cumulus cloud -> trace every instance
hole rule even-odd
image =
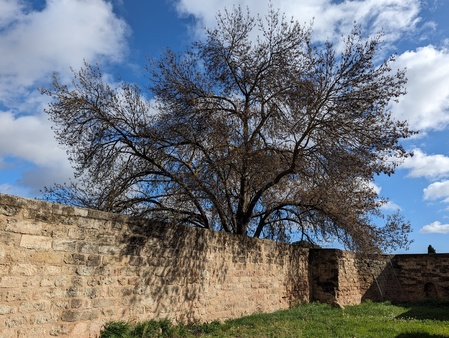
[[[420,229],[420,232],[423,233],[434,233],[445,234],[449,233],[449,224],[442,224],[441,222],[437,221],[433,222],[433,223],[426,225]]]
[[[60,183],[72,176],[72,170],[67,158],[65,151],[59,148],[53,136],[50,123],[45,115],[41,114],[15,117],[11,112],[0,112],[0,168],[11,166],[6,160],[8,158],[18,159],[30,163],[30,169],[23,173],[22,177],[16,184],[25,187],[29,187],[31,192],[36,195],[43,186],[48,186],[56,182]],[[2,190],[9,189],[8,185],[4,185]]]
[[[391,201],[387,201],[387,203],[382,206],[381,209],[384,211],[400,211],[402,208],[397,204]]]
[[[292,16],[300,22],[308,24],[313,20],[315,38],[320,40],[333,39],[339,40],[341,34],[348,34],[353,26],[354,20],[368,31],[373,32],[385,31],[387,40],[391,41],[397,39],[404,31],[413,29],[419,21],[420,1],[416,0],[371,0],[334,2],[330,0],[272,0],[273,8],[278,8],[289,16]],[[201,0],[178,0],[177,6],[178,11],[182,14],[196,16],[200,21],[201,26],[213,27],[215,23],[215,16],[218,10],[226,8],[230,9],[234,5],[240,5],[244,8],[249,7],[253,13],[266,14],[268,0],[210,0],[206,2]]]
[[[64,151],[59,148],[51,130],[51,124],[42,112],[44,107],[48,102],[48,98],[41,96],[35,89],[41,85],[46,85],[53,71],[57,71],[63,81],[71,77],[70,67],[79,68],[85,60],[92,63],[99,61],[122,62],[127,54],[127,37],[130,31],[128,25],[114,14],[111,2],[104,0],[47,0],[40,9],[33,9],[28,1],[20,0],[0,0],[0,169],[14,170],[15,162],[27,163],[27,171],[22,172],[15,188],[7,181],[0,182],[0,192],[25,195],[24,190],[34,194],[45,185],[63,181],[72,176],[72,171]],[[2,179],[9,175],[4,171]]]
[[[420,35],[414,36],[414,40],[425,39],[428,32],[436,31],[436,22],[423,22],[420,13],[422,2],[415,0],[372,0],[335,2],[330,0],[272,0],[273,7],[294,17],[303,23],[309,24],[313,19],[314,38],[320,40],[340,41],[342,35],[348,34],[352,28],[355,21],[363,27],[364,31],[373,33],[383,31],[385,41],[392,44],[405,35],[410,37],[412,32]],[[400,98],[399,104],[393,104],[393,111],[396,118],[408,121],[413,129],[422,131],[439,130],[444,129],[449,123],[449,69],[449,50],[445,47],[427,45],[414,50],[407,51],[398,56],[395,66],[407,69],[407,95]],[[199,0],[178,0],[177,5],[178,12],[185,15],[192,15],[199,19],[199,26],[214,27],[217,11],[237,5],[250,8],[253,13],[266,13],[268,0],[210,0],[206,2]]]
[[[4,27],[13,22],[15,18],[19,15],[23,8],[23,5],[21,1],[17,0],[2,0],[0,3],[0,27]]]
[[[430,45],[411,51],[406,51],[398,57],[396,65],[400,68],[406,68],[408,81],[407,86],[407,95],[403,96],[398,103],[393,105],[393,110],[396,117],[402,120],[407,120],[413,129],[423,131],[444,129],[449,124],[449,80],[449,50],[445,48],[440,48]]]
[[[380,194],[381,190],[381,187],[379,185],[372,181],[369,182],[369,186],[376,194]]]
[[[426,188],[424,190],[424,199],[427,200],[433,200],[440,199],[444,198],[446,202],[449,202],[449,180],[439,182],[435,182],[431,184]]]
[[[364,32],[375,33],[383,31],[385,35],[384,40],[389,44],[393,44],[405,36],[409,37],[415,32],[414,40],[425,39],[428,32],[436,31],[436,22],[423,22],[420,13],[422,2],[415,0],[372,0],[335,2],[330,0],[272,0],[273,7],[277,8],[302,22],[308,24],[313,20],[314,39],[323,41],[329,39],[337,44],[341,44],[341,35],[349,34],[355,21],[362,26]],[[393,112],[395,117],[401,120],[407,120],[412,128],[424,132],[432,130],[441,130],[449,124],[449,66],[449,48],[428,45],[414,50],[406,51],[398,56],[394,66],[401,69],[406,68],[408,81],[406,86],[408,94],[400,98],[399,103],[393,105]],[[177,8],[180,13],[186,15],[192,15],[199,19],[200,26],[214,27],[216,12],[225,8],[231,8],[235,4],[250,8],[253,13],[266,13],[268,6],[268,0],[212,0],[205,2],[201,0],[178,0]]]
[[[45,115],[32,115],[16,117],[10,112],[0,112],[0,153],[3,157],[6,156],[18,157],[22,159],[38,165],[46,165],[60,161],[63,158],[65,158],[65,152],[58,147],[54,139],[49,122]]]
[[[425,178],[432,182],[427,187],[423,189],[423,199],[426,201],[431,201],[440,200],[444,203],[449,203],[449,180],[445,179],[445,178],[449,177],[449,157],[441,154],[428,155],[419,149],[415,149],[413,157],[406,159],[400,168],[409,170],[408,177],[419,178]]]
[[[0,17],[0,76],[0,101],[9,104],[30,87],[41,81],[54,71],[58,71],[67,74],[70,66],[79,67],[85,59],[95,62],[100,56],[116,61],[120,61],[126,50],[126,37],[128,30],[126,23],[116,17],[112,10],[112,5],[102,0],[83,1],[79,0],[48,0],[45,7],[40,11],[35,11],[20,5],[23,1],[10,1],[2,3],[6,10],[7,14]]]
[[[413,149],[414,156],[406,159],[403,164],[401,164],[400,168],[409,170],[408,176],[414,178],[423,177],[429,179],[436,179],[442,177],[449,176],[449,157],[441,154],[428,155],[420,149]]]

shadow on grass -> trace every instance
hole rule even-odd
[[[449,336],[447,335],[436,335],[430,334],[423,332],[416,332],[412,333],[403,333],[396,336],[395,338],[448,338]]]
[[[428,320],[445,321],[449,321],[449,300],[425,300],[411,303],[407,303],[399,304],[401,306],[410,309],[396,318],[400,319],[409,319],[411,318],[419,320]]]

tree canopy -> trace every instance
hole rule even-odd
[[[71,86],[64,85],[55,74],[52,86],[41,91],[54,99],[46,111],[53,122],[57,140],[67,151],[78,178],[69,184],[46,188],[45,199],[54,201],[147,217],[250,236],[287,240],[290,233],[298,233],[301,239],[313,242],[323,239],[337,239],[351,250],[382,250],[406,246],[410,225],[398,214],[384,216],[381,209],[386,202],[370,184],[376,174],[392,174],[399,163],[408,155],[399,142],[413,134],[406,122],[393,119],[389,104],[405,93],[405,71],[392,71],[393,56],[379,63],[380,34],[366,40],[356,27],[343,41],[343,48],[327,43],[313,43],[311,29],[272,10],[262,19],[238,8],[217,15],[217,28],[205,31],[207,38],[195,43],[181,54],[168,50],[158,59],[148,61],[149,96],[145,97],[136,85],[124,83],[118,88],[108,84],[99,67],[89,64],[75,72]],[[384,217],[384,224],[379,225],[376,218]]]

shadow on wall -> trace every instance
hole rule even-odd
[[[424,286],[424,290],[425,298],[431,299],[434,298],[438,298],[438,295],[437,290],[435,284],[431,282],[427,282]]]
[[[304,260],[304,253],[306,249],[295,246],[290,245],[288,249],[290,251],[287,271],[286,290],[289,298],[288,301],[289,307],[297,305],[300,303],[308,303],[310,300],[310,284],[308,276],[308,271],[309,267],[307,262],[307,266],[301,264],[301,261]],[[280,248],[279,251],[284,254],[286,252],[285,248]]]
[[[391,256],[375,256],[367,260],[360,260],[357,269],[361,279],[360,284],[365,286],[365,290],[362,291],[362,301],[368,300],[377,301],[386,301],[401,302],[407,300],[397,274],[396,269],[391,259]]]
[[[128,270],[123,273],[132,276],[128,281],[129,287],[122,289],[123,297],[136,314],[148,313],[160,318],[166,317],[179,322],[191,322],[200,317],[200,312],[205,301],[205,291],[210,272],[206,270],[208,252],[211,250],[208,240],[200,228],[193,232],[191,228],[183,227],[176,227],[161,223],[132,219],[128,224],[128,231],[124,232],[120,241],[123,248],[120,253],[120,259],[129,260]],[[218,281],[223,281],[227,272],[223,262],[213,270],[214,278]],[[122,226],[119,221],[116,226]]]
[[[383,301],[387,300],[395,302],[418,301],[422,300],[443,299],[449,299],[449,254],[406,254],[408,255],[380,256],[372,259],[360,260],[357,267],[360,279],[360,284],[365,287],[362,291],[362,300],[370,299],[376,301]]]
[[[22,335],[48,336],[49,331],[59,335],[84,336],[97,334],[104,322],[122,320],[129,322],[165,318],[175,322],[211,321],[217,319],[235,318],[258,312],[272,312],[309,299],[308,278],[308,249],[295,248],[285,243],[279,243],[195,228],[178,226],[120,215],[31,200],[0,194],[0,257],[3,268],[0,274],[0,298],[9,302],[0,309],[0,337],[7,330],[13,336],[21,335],[23,329],[33,333]]]
[[[122,289],[122,297],[130,311],[136,311],[129,314],[132,319],[149,313],[156,318],[166,318],[179,322],[193,322],[203,318],[222,316],[238,317],[247,313],[272,311],[273,303],[278,310],[281,295],[289,305],[308,300],[303,298],[308,286],[301,265],[305,255],[304,250],[293,248],[289,244],[267,242],[247,237],[183,226],[175,226],[165,223],[134,219],[128,219],[125,225],[122,217],[113,227],[121,227],[121,235],[119,239],[121,250],[118,256],[123,262],[128,262],[128,266],[121,273],[126,276],[123,281],[129,285]],[[269,291],[272,286],[269,281],[278,283],[278,290]],[[271,271],[269,266],[282,275],[265,275]],[[281,276],[287,272],[286,278]]]

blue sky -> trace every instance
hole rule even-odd
[[[265,13],[268,0],[42,0],[0,0],[0,193],[4,193],[33,198],[38,197],[43,186],[49,186],[54,182],[63,182],[73,175],[64,151],[59,148],[52,134],[51,125],[43,111],[49,100],[40,95],[36,88],[49,84],[53,70],[57,71],[63,80],[70,81],[70,67],[79,68],[85,59],[91,63],[99,63],[114,81],[119,76],[126,81],[135,82],[144,88],[147,84],[145,74],[146,56],[157,57],[166,47],[180,51],[193,40],[202,39],[202,27],[213,27],[218,10],[237,4],[249,7],[253,13]],[[383,30],[385,34],[385,56],[397,53],[396,67],[408,69],[408,94],[391,107],[395,117],[408,120],[412,128],[420,131],[419,135],[403,142],[405,148],[414,152],[415,156],[404,162],[392,177],[378,177],[374,183],[381,195],[390,199],[385,211],[399,209],[413,227],[411,252],[423,253],[430,243],[439,252],[449,252],[449,20],[449,0],[368,0],[346,1],[318,0],[271,0],[273,6],[304,23],[313,21],[314,37],[317,41],[329,40],[338,42],[341,35],[348,33],[355,20],[368,35]]]

